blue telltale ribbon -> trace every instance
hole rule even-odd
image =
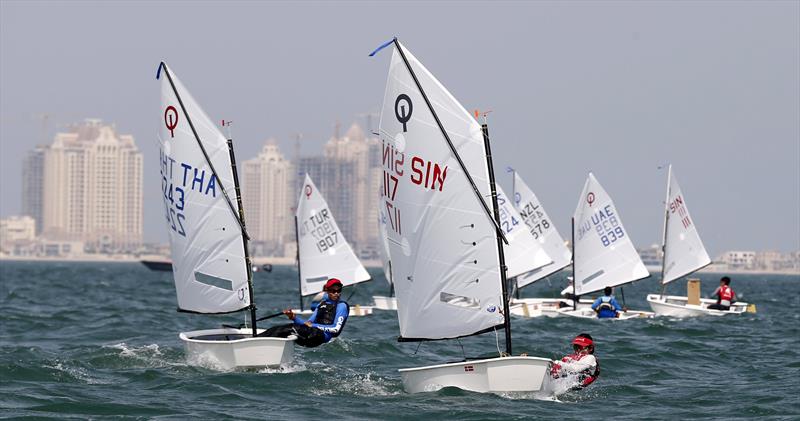
[[[395,36],[394,38],[382,44],[369,54],[370,58],[371,57],[375,56],[378,52],[390,45],[397,39]]]

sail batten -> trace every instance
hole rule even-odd
[[[481,128],[472,116],[410,52],[397,41],[391,60],[378,131],[382,134],[383,178],[380,206],[386,221],[386,242],[397,301],[401,337],[416,340],[435,340],[468,336],[503,326],[501,278],[495,224],[484,198],[491,195],[486,153]]]
[[[189,312],[215,314],[234,312],[251,308],[251,295],[245,246],[245,230],[239,215],[239,205],[228,198],[227,191],[235,191],[235,183],[230,153],[227,141],[169,67],[162,63],[159,73],[163,71],[167,77],[162,79],[161,90],[160,154],[161,190],[171,249],[171,254],[179,309]],[[207,283],[209,278],[230,282],[230,289]],[[197,273],[203,274],[207,279],[197,279]]]
[[[581,295],[601,290],[607,287],[622,285],[648,277],[649,273],[643,263],[622,223],[621,218],[611,198],[590,172],[581,194],[574,216],[574,285],[576,294]]]
[[[667,201],[665,205],[665,218],[664,231],[662,284],[664,285],[709,265],[711,261],[700,238],[693,220],[690,215],[684,197],[670,166],[668,174]]]
[[[322,291],[327,280],[331,278],[337,278],[346,286],[370,280],[370,276],[355,254],[340,230],[326,201],[307,173],[301,190],[296,213],[299,260],[300,286],[302,296],[312,295]]]

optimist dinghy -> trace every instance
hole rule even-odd
[[[380,207],[386,211],[391,278],[394,282],[398,305],[400,341],[429,341],[459,338],[504,329],[507,349],[497,357],[448,363],[399,370],[405,390],[410,393],[434,391],[446,387],[454,387],[479,392],[538,391],[542,389],[551,363],[550,359],[511,355],[511,335],[506,280],[502,232],[486,125],[481,126],[428,70],[395,39],[380,47],[371,55],[388,46],[394,46],[380,119],[380,133],[383,144],[383,192]]]
[[[534,240],[538,242],[552,261],[523,275],[515,277],[515,298],[511,300],[511,313],[518,316],[529,317],[538,317],[542,316],[555,317],[559,315],[558,310],[563,307],[573,305],[572,301],[562,298],[520,298],[519,293],[521,289],[563,269],[570,264],[572,256],[571,251],[565,244],[552,221],[536,196],[515,170],[509,169],[513,174],[513,198],[512,205],[519,214]],[[576,304],[578,308],[589,307],[592,301],[583,299]]]
[[[692,317],[705,315],[722,316],[730,314],[741,314],[748,311],[755,312],[754,308],[743,302],[733,303],[728,311],[710,309],[706,307],[717,302],[709,299],[699,299],[699,288],[694,300],[689,300],[688,296],[664,296],[665,289],[667,284],[690,274],[710,264],[711,260],[708,255],[700,238],[693,220],[690,216],[687,205],[670,165],[668,169],[668,175],[667,196],[665,206],[662,247],[663,251],[662,266],[662,289],[661,294],[649,294],[646,299],[657,316]]]
[[[314,310],[304,308],[304,297],[322,292],[325,283],[331,278],[340,279],[344,287],[371,280],[370,276],[355,254],[338,227],[327,203],[307,173],[299,196],[295,219],[295,225],[297,241],[297,254],[300,309],[292,311],[296,314],[310,315]],[[372,306],[350,306],[349,316],[363,316],[372,314]]]
[[[650,276],[624,227],[620,216],[611,198],[590,172],[572,220],[573,272],[574,276],[573,285],[574,295],[578,296],[600,291],[607,287],[615,287],[646,278]],[[559,309],[559,315],[588,318],[595,312],[590,308]],[[650,312],[634,311],[635,317],[619,317],[625,319],[653,316]]]
[[[172,269],[177,293],[178,311],[200,314],[225,314],[249,310],[251,326],[243,329],[235,328],[206,329],[180,333],[190,363],[208,365],[227,370],[237,368],[278,366],[293,360],[294,338],[261,338],[256,335],[264,330],[256,328],[256,308],[253,300],[252,269],[247,246],[248,242],[232,143],[220,132],[167,65],[161,62],[156,78],[161,80],[160,164],[163,202],[171,248]]]
[[[381,247],[380,248],[380,255],[385,278],[389,284],[389,296],[373,296],[374,304],[375,309],[397,311],[397,300],[394,291],[394,284],[391,275],[391,261],[389,255],[389,247],[387,235],[387,219],[383,209],[379,205],[378,214],[378,224]],[[379,199],[382,198],[382,192],[379,192]]]

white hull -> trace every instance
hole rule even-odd
[[[354,305],[350,306],[349,317],[356,317],[372,315],[374,308],[373,306],[368,306]],[[309,317],[314,311],[309,309],[302,310],[296,309],[292,309],[292,312],[298,315]]]
[[[551,360],[544,358],[520,356],[516,357],[502,357],[404,369],[399,369],[401,375],[405,391],[409,393],[431,392],[446,387],[455,387],[466,390],[483,393],[490,392],[538,392],[542,389],[549,374]]]
[[[252,338],[252,329],[221,328],[186,332],[180,333],[179,337],[184,342],[187,358],[190,364],[216,368],[223,370],[230,370],[244,368],[252,368],[275,367],[289,363],[293,360],[294,346],[294,337],[285,338],[263,337]],[[265,329],[258,329],[259,334]]]
[[[381,310],[392,310],[397,311],[397,302],[396,297],[382,296],[373,296],[374,302],[374,308]]]
[[[561,298],[524,298],[522,299],[512,299],[510,303],[510,311],[512,315],[532,318],[545,316],[548,317],[560,317],[559,308],[566,308],[572,309],[574,301]],[[590,308],[593,301],[584,299],[579,301],[577,305],[578,309],[585,308]]]
[[[590,308],[578,308],[576,311],[571,308],[564,308],[559,310],[559,315],[588,319],[599,319],[596,312]],[[613,318],[604,318],[600,320],[624,320],[642,318],[654,318],[656,313],[644,311],[628,310],[628,311],[619,313],[619,317]]]
[[[710,315],[713,316],[723,316],[733,314],[742,314],[748,311],[748,304],[743,302],[737,302],[732,305],[728,311],[708,309],[708,305],[716,303],[716,300],[706,299],[701,299],[701,305],[691,305],[687,304],[687,297],[683,296],[662,296],[658,294],[649,294],[646,299],[657,316],[688,317],[693,317]]]

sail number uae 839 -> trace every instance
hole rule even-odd
[[[612,204],[609,204],[594,211],[589,219],[582,221],[577,231],[578,235],[578,240],[582,240],[589,232],[596,232],[603,246],[607,247],[626,236],[622,227],[619,223]],[[586,199],[591,209],[595,199],[594,193],[590,192]]]

